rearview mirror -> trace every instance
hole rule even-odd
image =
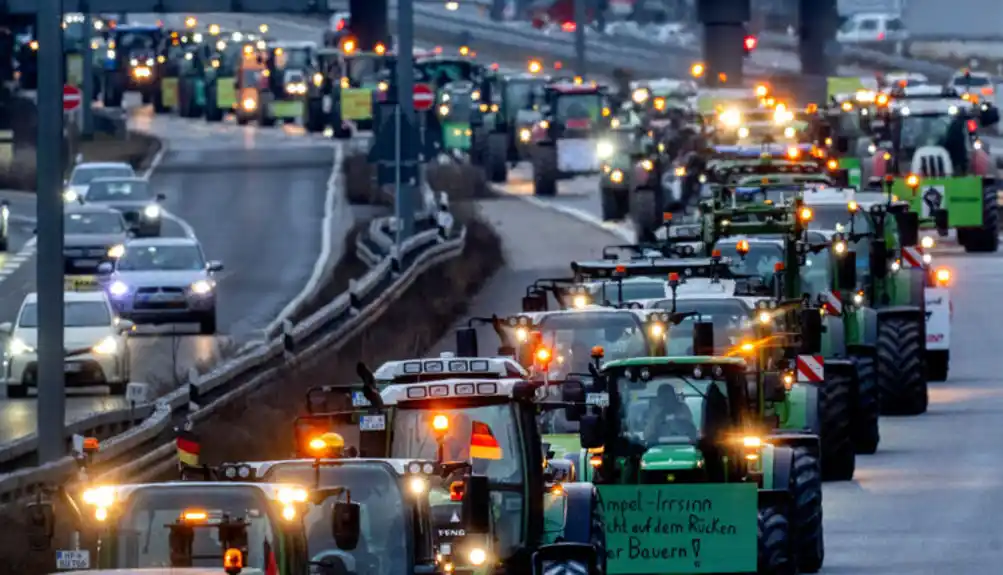
[[[856,251],[849,250],[841,256],[837,257],[837,280],[835,288],[841,291],[848,291],[855,290],[857,285],[856,270]]]
[[[883,239],[875,239],[871,241],[870,252],[870,269],[872,277],[879,279],[887,278],[888,266],[888,258],[887,245]]]
[[[994,106],[989,106],[985,109],[981,110],[979,121],[981,127],[990,127],[1000,122],[1000,116],[999,109]]]
[[[52,503],[47,501],[37,501],[29,503],[25,506],[28,542],[32,549],[39,550],[46,550],[50,548],[54,532],[54,507]]]
[[[461,514],[463,524],[467,534],[485,534],[490,532],[491,503],[488,480],[487,476],[479,475],[468,475],[464,480],[464,487]]]
[[[835,139],[835,146],[837,151],[841,156],[849,152],[849,139],[844,136],[840,136]]]
[[[563,402],[574,404],[565,407],[565,416],[568,421],[579,421],[585,412],[585,405],[586,395],[583,382],[578,380],[567,380],[563,382],[561,390]]]
[[[12,322],[4,322],[0,323],[0,332],[5,333],[11,333],[13,329],[13,325]]]
[[[522,311],[528,313],[547,311],[547,303],[546,294],[534,293],[522,297]]]
[[[218,272],[224,269],[223,263],[219,261],[213,260],[207,262],[206,267],[207,271],[214,272]]]
[[[351,551],[357,547],[360,534],[360,507],[358,503],[342,502],[335,502],[332,513],[332,534],[337,546],[339,549]]]
[[[135,326],[134,322],[130,320],[126,319],[120,319],[117,326],[119,333],[125,333],[131,331]]]
[[[589,413],[581,415],[579,431],[581,447],[585,449],[593,449],[603,447],[604,442],[602,435],[602,420],[600,415]]]
[[[158,202],[166,200],[166,195],[163,193],[157,193],[155,197],[155,198]]]
[[[109,262],[103,262],[98,265],[97,270],[98,275],[110,275],[113,271],[113,264]]]
[[[915,246],[919,244],[919,217],[917,213],[913,211],[906,211],[908,212],[896,213],[895,216],[901,246]]]
[[[934,217],[935,227],[940,237],[944,237],[948,235],[948,213],[946,209],[938,209],[934,211]]]
[[[803,309],[800,314],[801,334],[801,353],[808,354],[815,354],[821,352],[822,336],[822,317],[818,309]]]
[[[456,341],[456,352],[458,357],[478,357],[478,347],[477,332],[474,327],[467,327],[463,328],[458,328],[455,335]]]

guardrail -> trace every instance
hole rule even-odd
[[[228,360],[203,375],[191,374],[188,383],[170,394],[133,409],[107,413],[73,422],[67,428],[67,442],[75,434],[104,437],[100,451],[93,456],[92,465],[104,480],[113,478],[139,480],[154,477],[175,464],[174,429],[189,417],[198,423],[230,402],[277,378],[289,361],[301,363],[340,347],[377,319],[426,270],[463,253],[467,230],[461,226],[439,227],[440,220],[430,214],[421,220],[421,231],[395,247],[392,238],[393,218],[376,219],[356,243],[357,254],[372,267],[365,275],[350,283],[349,288],[317,311],[276,337],[253,348],[241,356]],[[72,481],[78,470],[76,458],[67,456],[57,461],[41,466],[14,470],[0,477],[0,505],[5,505],[31,495],[44,488]],[[0,459],[10,465],[31,455],[37,447],[37,438],[31,437],[2,449]],[[189,413],[189,385],[196,387],[201,405],[195,413]]]

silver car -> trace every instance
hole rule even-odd
[[[67,204],[64,209],[64,271],[65,275],[94,274],[101,263],[113,261],[124,253],[124,244],[129,237],[130,233],[121,213],[110,208],[99,206]]]
[[[83,203],[103,205],[121,212],[126,221],[138,237],[155,237],[160,235],[163,211],[159,203],[165,199],[164,194],[153,194],[147,181],[140,178],[101,178],[91,181],[82,199]]]
[[[65,202],[70,203],[78,202],[84,195],[89,185],[93,180],[103,178],[133,178],[137,176],[131,165],[123,162],[85,162],[75,166],[70,176],[64,183],[63,197]]]
[[[97,271],[105,277],[101,281],[106,287],[112,306],[121,317],[138,324],[199,323],[201,334],[210,335],[216,333],[216,283],[215,274],[223,269],[222,262],[207,261],[197,240],[193,238],[151,238],[129,240],[125,245],[124,253],[114,264],[107,262],[100,265]]]

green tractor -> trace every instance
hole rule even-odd
[[[918,216],[909,203],[895,199],[887,182],[885,193],[869,192],[845,195],[821,190],[805,194],[805,199],[813,214],[813,228],[836,231],[857,256],[856,275],[861,288],[855,293],[842,292],[842,304],[865,305],[876,310],[876,320],[863,325],[864,333],[873,334],[876,356],[874,369],[877,375],[881,412],[890,415],[917,415],[925,412],[928,405],[928,379],[939,380],[946,379],[950,352],[941,347],[941,341],[928,342],[926,318],[928,314],[926,288],[929,281],[927,258],[922,252],[924,240],[920,240]]]
[[[449,153],[467,153],[472,151],[473,126],[481,121],[480,115],[481,91],[470,81],[457,81],[444,84],[437,90],[435,111],[441,130],[442,151]]]
[[[309,82],[307,98],[304,114],[304,128],[311,133],[322,133],[329,127],[333,127],[336,114],[333,95],[336,91],[335,87],[340,85],[342,74],[342,66],[341,51],[335,48],[321,47],[316,50],[316,68]],[[339,130],[345,130],[338,113],[338,122]],[[339,131],[339,136],[344,136],[344,132]]]
[[[205,100],[204,113],[206,121],[214,123],[220,122],[230,113],[235,110],[238,104],[237,91],[237,74],[244,58],[257,53],[257,47],[253,41],[238,41],[233,38],[243,38],[244,34],[235,31],[228,39],[218,39],[212,47],[214,51],[210,54],[209,66],[206,70],[205,85]]]
[[[878,151],[871,136],[873,114],[877,108],[866,103],[847,99],[836,99],[827,107],[819,111],[819,129],[817,135],[818,143],[824,147],[827,159],[833,167],[845,174],[844,181],[849,187],[862,188],[866,183],[864,176],[864,160]]]
[[[484,142],[482,162],[490,181],[498,183],[506,181],[509,167],[529,157],[532,130],[542,118],[538,102],[542,97],[544,86],[551,81],[550,77],[533,72],[511,75],[496,73],[487,75],[482,92],[485,97],[480,109],[484,113],[483,138],[475,131],[475,143],[482,138]]]
[[[713,324],[697,323],[694,330],[693,357],[639,357],[599,364],[598,352],[589,386],[569,381],[564,384],[564,400],[584,399],[578,436],[545,436],[555,454],[562,449],[576,472],[575,480],[594,483],[601,497],[609,572],[633,574],[753,573],[785,574],[818,572],[824,560],[819,437],[811,432],[777,432],[767,407],[772,402],[789,401],[783,378],[793,374],[751,374],[744,358],[713,356]]]
[[[330,93],[324,95],[330,97],[330,122],[335,138],[344,139],[351,137],[353,125],[357,130],[371,130],[377,128],[374,124],[374,101],[385,97],[391,87],[394,57],[390,55],[378,44],[375,51],[365,52],[357,51],[347,42],[341,46],[339,63],[329,71]],[[335,73],[340,73],[340,77],[334,78]]]
[[[890,143],[890,150],[875,153],[870,163],[870,181],[879,186],[887,175],[894,179],[892,194],[909,203],[911,211],[918,214],[922,228],[935,229],[944,237],[949,229],[957,229],[957,241],[969,252],[997,252],[999,244],[999,215],[997,205],[997,177],[994,162],[975,135],[978,128],[993,126],[999,122],[999,109],[987,104],[973,105],[948,87],[940,97],[913,98],[906,92],[900,95],[896,106],[890,107],[885,120],[886,128],[879,138]],[[921,179],[922,187],[912,183]]]
[[[701,206],[703,225],[702,242],[705,250],[720,254],[716,247],[723,238],[738,238],[739,253],[748,249],[749,241],[740,238],[760,236],[780,238],[784,260],[777,265],[771,282],[775,295],[774,301],[761,303],[769,308],[758,311],[771,320],[757,324],[757,341],[770,343],[757,347],[760,365],[767,366],[796,363],[801,376],[791,389],[792,393],[817,398],[804,403],[808,420],[800,421],[801,414],[785,405],[774,406],[781,427],[792,426],[800,430],[806,425],[821,437],[823,475],[828,480],[850,480],[854,474],[857,447],[853,438],[872,437],[876,447],[877,419],[860,408],[860,381],[857,363],[860,359],[851,355],[847,347],[848,337],[861,344],[866,340],[847,330],[843,317],[822,316],[824,310],[811,300],[810,287],[802,285],[802,266],[806,265],[808,253],[819,249],[808,243],[806,231],[813,214],[799,197],[785,205],[767,204],[745,206],[738,208],[718,208],[705,204]],[[838,261],[841,272],[846,265],[855,266],[854,256],[845,253]],[[847,283],[834,286],[845,290]]]
[[[434,472],[425,474],[438,555],[458,573],[485,575],[500,573],[543,573],[541,563],[575,563],[576,572],[598,575],[606,572],[606,549],[598,496],[592,484],[562,482],[570,471],[568,464],[548,465],[536,419],[541,411],[567,408],[567,403],[540,401],[546,382],[529,380],[503,358],[459,357],[450,354],[444,357],[395,361],[390,381],[377,382],[377,376],[361,363],[357,371],[363,383],[349,398],[338,399],[339,412],[311,410],[308,433],[298,433],[305,452],[318,432],[338,432],[347,444],[359,445],[358,456],[427,461]],[[470,348],[468,330],[460,330],[458,346]],[[312,389],[311,394],[330,395],[336,386]],[[317,406],[321,403],[308,395],[308,405]],[[424,472],[424,462],[415,471]]]
[[[602,163],[599,181],[601,208],[603,220],[622,220],[630,211],[630,189],[635,161],[642,149],[644,136],[640,129],[640,118],[627,108],[616,113],[611,118],[609,127],[605,134],[598,140],[596,152]]]

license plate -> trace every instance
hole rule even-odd
[[[385,415],[363,415],[360,419],[360,431],[381,431],[385,429]]]
[[[64,365],[64,373],[79,373],[82,369],[82,365],[78,363],[68,363]]]
[[[94,259],[79,259],[74,262],[75,266],[82,267],[97,266],[100,262],[100,260]]]
[[[88,550],[84,550],[70,551],[62,550],[56,552],[56,567],[60,570],[69,570],[90,569],[90,554]]]

